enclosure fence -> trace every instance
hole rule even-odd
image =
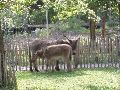
[[[5,52],[1,53],[3,52],[0,52],[0,59],[5,58],[3,60],[5,61],[1,61],[0,64],[0,89],[4,88],[5,90],[9,90],[7,89],[12,90],[17,90],[17,86],[15,72],[14,67],[10,64],[6,63],[6,59],[4,55],[5,55]],[[3,57],[2,58],[2,56],[3,56]]]
[[[120,40],[119,36],[107,36],[104,38],[97,36],[95,41],[92,41],[89,36],[79,35],[80,39],[78,43],[77,54],[77,56],[73,56],[72,62],[72,66],[75,66],[73,65],[77,64],[78,68],[87,68],[104,67],[120,67]],[[16,37],[12,37],[8,39],[5,39],[5,43],[6,57],[7,63],[13,65],[14,69],[17,71],[25,70],[29,70],[29,54],[28,52],[29,44],[35,39],[37,38],[33,38],[26,36],[18,36]],[[39,59],[38,58],[37,62],[39,70],[44,70],[46,66],[44,62],[43,64],[43,60]],[[64,62],[61,61],[60,64],[60,68],[63,69],[64,69],[63,66]]]

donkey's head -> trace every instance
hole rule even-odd
[[[67,36],[63,35],[69,42],[71,47],[72,47],[73,52],[74,56],[76,54],[77,44],[79,41],[80,37],[78,37],[75,39],[69,39]]]
[[[44,52],[43,48],[41,49],[37,51],[35,51],[37,52],[33,54],[37,56],[35,57],[44,58]]]

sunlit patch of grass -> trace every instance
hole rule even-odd
[[[120,88],[120,70],[116,68],[98,68],[94,69],[81,69],[73,71],[68,73],[64,71],[56,72],[32,72],[32,73],[28,71],[24,72],[17,72],[16,74],[17,78],[18,90],[119,90]]]

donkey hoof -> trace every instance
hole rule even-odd
[[[60,71],[59,67],[58,69],[55,70]]]
[[[31,72],[34,72],[32,71],[34,70],[30,69]]]
[[[68,72],[72,72],[72,70],[68,70]]]
[[[55,67],[56,72],[57,71],[60,71],[59,67]]]
[[[34,70],[37,72],[39,72],[39,70],[37,69]]]
[[[45,70],[45,72],[48,72],[48,70]]]

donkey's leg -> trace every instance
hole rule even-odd
[[[63,67],[66,72],[68,68],[66,68],[67,60],[65,56],[63,58],[64,63],[64,67]]]
[[[68,71],[72,71],[71,61],[72,59],[72,50],[71,50],[67,57],[65,57],[67,61],[67,67]]]
[[[44,60],[46,61],[46,71],[48,71],[49,61],[48,59]]]
[[[57,60],[56,63],[55,67],[56,71],[60,71],[59,66],[59,60]],[[54,62],[55,62],[55,61],[54,60]]]
[[[50,59],[49,62],[50,70],[53,71],[54,71],[54,59]]]
[[[52,71],[54,71],[55,60],[52,60],[51,63],[52,67]]]
[[[37,60],[34,61],[34,65],[35,71],[39,72],[37,71],[39,71],[37,67]]]
[[[44,64],[45,60],[43,58],[42,60],[42,70],[44,70],[44,66],[45,62]]]
[[[30,71],[32,72],[33,71],[32,66],[32,60],[30,58],[29,63],[30,61]]]
[[[77,69],[78,67],[79,61],[78,60],[78,56],[74,56],[74,69]]]
[[[67,62],[67,70],[70,71],[71,71],[71,66],[69,62]]]
[[[68,58],[66,62],[67,62],[67,69],[68,71],[72,71],[71,66],[70,60]]]
[[[30,71],[33,71],[33,69],[32,69],[32,63],[33,63],[33,54],[32,54],[32,58],[31,58],[31,55],[29,56],[29,62],[30,62]],[[30,53],[31,54],[31,53]]]
[[[37,54],[34,54],[32,58],[32,60],[34,67],[35,71],[39,72],[37,71],[39,71],[37,67]]]

